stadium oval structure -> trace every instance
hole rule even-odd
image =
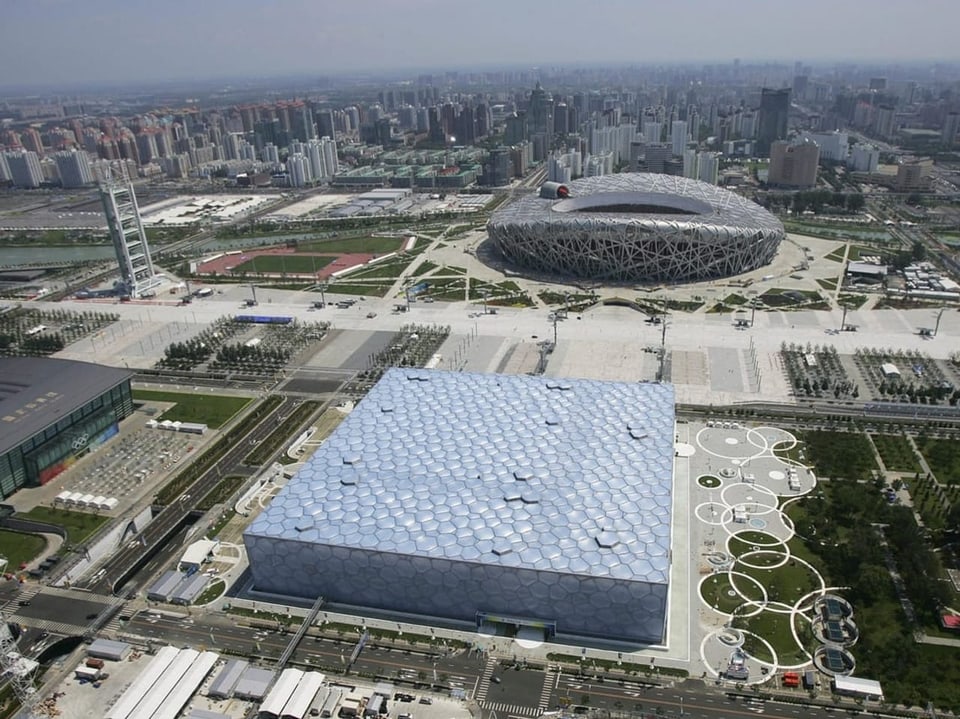
[[[581,179],[564,185],[552,185],[537,195],[526,196],[494,213],[488,224],[488,234],[507,261],[534,271],[591,280],[624,282],[643,281],[695,281],[735,275],[770,264],[785,234],[782,223],[759,205],[721,188],[700,181],[661,174],[627,173]]]

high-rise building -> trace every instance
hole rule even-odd
[[[10,175],[14,186],[24,188],[38,188],[43,181],[43,173],[37,153],[32,151],[20,150],[5,153]]]
[[[776,141],[771,145],[768,184],[773,186],[797,188],[806,188],[815,186],[820,152],[816,143],[811,141],[802,141],[796,142]]]
[[[100,197],[103,205],[121,276],[126,292],[137,298],[148,295],[162,280],[156,275],[139,211],[133,186],[129,181],[118,181],[108,177],[100,185]]]
[[[802,139],[815,142],[820,148],[820,154],[821,158],[838,162],[845,162],[849,152],[848,135],[844,132],[837,131],[829,133],[810,133],[806,132],[802,134]]]
[[[895,107],[888,105],[882,105],[877,108],[874,124],[874,131],[876,135],[882,138],[888,138],[892,137],[895,131]]]
[[[287,160],[287,168],[290,185],[294,187],[304,187],[312,181],[312,177],[309,159],[301,153],[292,153]]]
[[[683,152],[683,177],[693,179],[697,179],[699,176],[699,155],[695,149],[688,149]]]
[[[670,159],[671,155],[671,146],[664,144],[659,144],[655,145],[647,145],[644,158],[645,170],[647,172],[659,174],[664,174],[666,161]]]
[[[498,187],[508,185],[511,179],[511,151],[509,147],[501,146],[490,150],[488,161],[485,167],[484,178],[484,184],[491,187]]]
[[[717,186],[719,178],[719,153],[713,152],[704,152],[699,154],[698,158],[699,170],[697,179]]]
[[[662,124],[652,119],[645,119],[643,125],[643,135],[644,141],[648,144],[659,144],[662,139]]]
[[[672,124],[671,129],[671,141],[672,155],[682,157],[688,143],[688,129],[686,121],[675,120]]]
[[[952,112],[947,114],[942,128],[941,139],[942,143],[947,146],[953,146],[956,142],[958,133],[960,133],[960,113]]]
[[[758,115],[757,152],[763,156],[769,155],[772,142],[786,139],[788,128],[788,118],[791,94],[789,89],[778,89],[762,88],[761,93],[761,101]]]
[[[90,162],[86,152],[82,150],[67,150],[55,153],[54,157],[62,187],[67,188],[78,188],[95,183],[95,178],[91,169]]]
[[[857,143],[851,150],[847,163],[848,168],[852,171],[857,172],[873,173],[877,172],[880,154],[879,149],[871,145],[863,143]]]
[[[552,146],[554,125],[553,114],[553,99],[542,87],[539,80],[531,94],[527,118],[529,138],[534,142],[534,161],[540,161],[546,159],[546,154]]]

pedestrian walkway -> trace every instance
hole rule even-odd
[[[16,613],[21,602],[29,602],[39,593],[42,588],[40,584],[24,584],[16,594],[2,606],[0,610],[6,617]]]
[[[85,634],[88,628],[87,626],[81,626],[62,622],[17,616],[16,621],[30,627],[66,636],[79,636]]]
[[[512,717],[538,717],[541,713],[541,709],[527,706],[498,702],[478,702],[483,710],[489,712],[496,712],[498,719],[502,719]]]
[[[546,710],[549,706],[550,699],[553,692],[555,683],[557,679],[558,673],[551,671],[549,665],[544,670],[544,678],[538,707],[541,712]]]
[[[490,685],[490,679],[498,663],[496,659],[491,656],[488,658],[477,687],[475,698],[478,703],[484,700]]]

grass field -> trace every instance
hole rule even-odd
[[[25,513],[17,513],[17,518],[28,519],[60,526],[66,530],[68,543],[81,544],[106,523],[110,521],[110,517],[68,510],[39,506]]]
[[[374,296],[381,297],[385,296],[392,286],[393,282],[363,284],[343,283],[330,284],[327,290],[328,297],[330,293],[337,294],[345,294],[365,296]]]
[[[245,262],[236,266],[230,272],[234,274],[243,273],[268,273],[309,274],[317,272],[337,259],[337,255],[293,254],[255,255]]]
[[[38,535],[15,532],[0,529],[0,555],[8,559],[7,571],[15,572],[19,567],[21,563],[28,563],[41,554],[46,546],[46,540]]]
[[[395,237],[382,237],[360,236],[360,237],[322,241],[316,241],[300,244],[297,249],[297,253],[318,252],[335,254],[358,253],[366,253],[380,255],[398,251],[406,240]]]
[[[192,394],[147,390],[133,390],[134,401],[173,402],[177,405],[164,413],[159,419],[175,421],[202,423],[213,429],[219,428],[250,403],[250,398],[240,397]]]

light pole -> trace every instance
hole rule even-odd
[[[938,333],[940,323],[942,316],[946,309],[946,306],[940,309],[937,315],[935,327],[933,332],[933,336],[936,337]]]
[[[483,299],[483,314],[486,315],[488,314],[487,299],[488,299],[489,291],[488,289],[480,289],[480,293]]]

